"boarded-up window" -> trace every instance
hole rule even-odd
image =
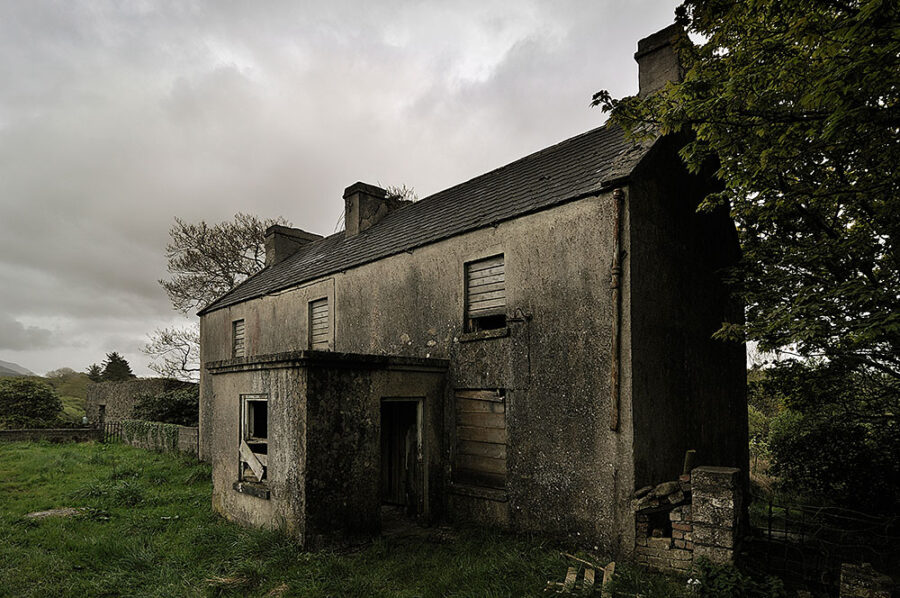
[[[232,337],[233,341],[232,346],[232,357],[245,357],[245,323],[243,319],[240,320],[233,321],[232,326]]]
[[[455,390],[456,425],[456,447],[453,480],[458,483],[493,488],[505,488],[507,469],[507,438],[505,400],[503,391],[491,390]]]
[[[506,303],[505,270],[504,255],[498,255],[493,257],[469,263],[465,267],[466,287],[465,306],[466,330],[473,331],[506,327]]]
[[[241,440],[239,449],[240,459],[240,476],[242,481],[259,482],[267,481],[268,475],[268,401],[266,395],[241,395]]]
[[[311,349],[318,350],[327,350],[329,347],[329,305],[327,297],[309,303],[309,344]]]

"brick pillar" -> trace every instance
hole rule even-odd
[[[736,468],[720,467],[698,467],[691,472],[692,492],[692,537],[694,549],[694,559],[704,557],[714,563],[734,563],[740,538],[741,518],[743,507],[743,497],[740,470]]]

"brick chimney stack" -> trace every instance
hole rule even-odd
[[[639,96],[643,97],[664,87],[667,82],[681,82],[683,75],[683,69],[678,59],[675,48],[678,39],[686,35],[682,27],[677,24],[673,24],[639,41],[637,51],[634,56],[639,68]]]
[[[294,253],[305,244],[323,238],[322,236],[295,228],[278,225],[273,225],[266,229],[264,238],[265,252],[265,265],[270,266],[279,263]]]

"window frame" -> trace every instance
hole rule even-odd
[[[310,350],[323,350],[328,351],[331,347],[331,334],[330,334],[332,318],[332,308],[330,298],[326,296],[308,301],[308,317],[307,321],[308,335],[308,346]],[[317,306],[324,304],[327,308],[325,323],[324,340],[315,341],[316,335],[314,331],[314,310]]]
[[[464,332],[469,333],[503,330],[507,328],[507,314],[508,300],[507,293],[506,260],[505,252],[499,252],[494,254],[463,262],[463,310]],[[502,287],[491,292],[503,291],[503,305],[492,309],[485,313],[476,317],[471,317],[471,297],[470,284],[472,268],[497,260],[499,257],[501,261],[499,265],[503,267],[501,272],[493,276],[502,276],[502,280],[484,286],[494,286],[502,283]],[[494,265],[485,269],[498,268]]]
[[[268,483],[269,471],[268,460],[270,441],[269,397],[266,393],[240,394],[239,447],[238,453],[239,463],[239,481],[246,482]],[[256,410],[249,407],[254,403],[263,403],[265,407],[266,422],[265,426],[266,432],[266,437],[258,437],[251,435],[254,427],[251,418],[256,416]],[[245,446],[247,451],[250,451],[262,467],[262,476],[257,476],[249,460],[249,456],[244,455]]]
[[[246,346],[247,346],[246,323],[244,318],[232,320],[232,349],[231,354],[232,358],[237,358],[246,357],[247,353]],[[240,338],[238,338],[238,328],[240,325]],[[238,345],[238,340],[240,340],[240,345]]]

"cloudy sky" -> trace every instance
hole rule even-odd
[[[126,356],[140,376],[150,373],[140,349],[154,328],[181,322],[156,280],[166,276],[164,249],[172,219],[221,221],[241,210],[264,217],[284,216],[296,226],[322,234],[332,233],[342,210],[342,189],[356,181],[411,186],[421,198],[602,123],[602,112],[587,107],[592,93],[605,87],[618,97],[636,93],[635,41],[671,23],[676,0],[361,1],[284,2],[192,1],[5,1],[0,2],[0,360],[13,361],[38,373],[65,366],[81,370],[115,349]]]

